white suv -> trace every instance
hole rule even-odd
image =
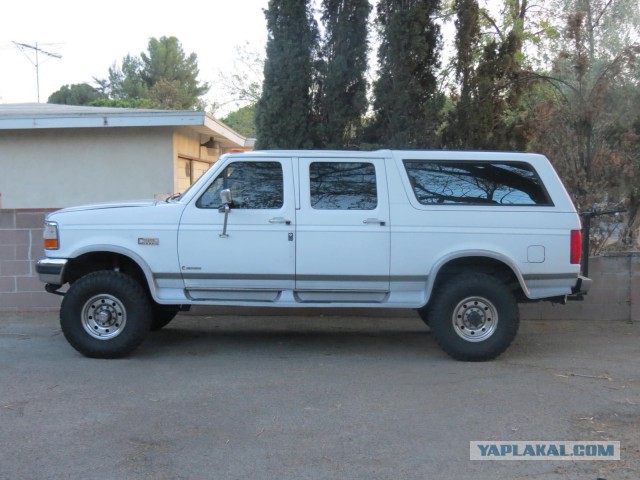
[[[37,270],[48,291],[56,294],[63,284],[70,283],[61,305],[61,325],[66,338],[77,350],[90,357],[114,358],[128,354],[143,341],[148,331],[163,328],[179,311],[193,305],[224,305],[273,307],[368,307],[417,309],[439,344],[449,354],[459,360],[488,360],[501,354],[515,337],[519,321],[517,303],[540,300],[563,301],[569,296],[578,298],[587,291],[592,281],[579,275],[581,250],[580,221],[573,204],[548,160],[540,154],[386,150],[373,152],[303,151],[260,151],[225,155],[183,194],[161,201],[93,205],[60,210],[47,216],[44,238],[47,258],[38,261]]]

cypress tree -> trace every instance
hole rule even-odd
[[[375,116],[372,127],[373,138],[375,143],[394,148],[429,148],[437,145],[437,130],[439,123],[438,117],[444,101],[443,96],[437,92],[436,72],[439,66],[440,28],[435,21],[439,0],[380,0],[377,9],[377,20],[382,36],[378,54],[379,64],[379,77],[374,86],[374,112]]]
[[[317,27],[308,7],[309,0],[270,0],[268,7],[265,11],[268,33],[262,95],[256,107],[256,119],[257,149],[298,149],[313,148],[315,141],[315,134],[313,126],[311,92],[313,77],[313,63],[317,48]]]
[[[475,0],[456,0],[457,26],[456,44],[457,48],[456,70],[460,84],[460,96],[448,119],[448,124],[443,135],[446,147],[488,150],[525,150],[527,145],[526,127],[519,118],[523,116],[522,95],[532,83],[521,80],[524,72],[521,64],[525,17],[527,9],[527,1],[507,3],[505,27],[499,29],[496,37],[481,45],[478,22],[479,11]]]
[[[361,130],[361,122],[367,107],[367,83],[366,78],[368,41],[367,36],[367,22],[371,7],[368,0],[322,0],[322,21],[325,29],[325,33],[322,44],[317,83],[317,99],[316,104],[319,126],[320,141],[325,148],[349,148],[358,144],[358,137]]]
[[[456,32],[455,43],[457,53],[455,61],[456,77],[459,83],[460,93],[455,106],[449,113],[446,127],[443,136],[443,140],[446,145],[455,148],[467,148],[473,146],[469,137],[469,133],[471,129],[470,116],[472,106],[476,61],[478,54],[478,46],[480,42],[480,26],[479,22],[480,12],[477,0],[455,0],[454,4]]]
[[[524,81],[520,78],[528,73],[522,70],[519,59],[521,52],[521,41],[518,37],[518,33],[511,31],[504,41],[499,42],[494,40],[485,45],[475,76],[471,82],[472,90],[469,106],[466,112],[468,129],[461,134],[466,134],[466,147],[475,149],[492,150],[525,150],[527,145],[526,125],[519,119],[525,113],[525,107],[521,102],[522,95],[534,82]]]

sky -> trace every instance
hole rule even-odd
[[[211,101],[221,101],[216,92],[215,81],[220,71],[233,65],[235,47],[248,43],[251,49],[264,50],[267,34],[263,9],[267,7],[268,0],[187,0],[183,2],[164,2],[144,0],[110,0],[106,2],[92,2],[73,0],[5,0],[0,18],[0,103],[28,103],[37,101],[37,88],[34,50],[20,51],[12,42],[38,45],[42,50],[61,55],[61,59],[40,55],[40,102],[45,103],[49,95],[65,84],[86,83],[94,84],[93,77],[107,78],[108,68],[128,54],[137,55],[146,50],[150,37],[173,36],[178,38],[186,54],[197,53],[201,80],[212,83],[212,89],[205,98]]]
[[[245,46],[251,51],[264,53],[267,36],[266,22],[263,11],[268,6],[268,0],[186,0],[182,2],[161,2],[157,0],[110,0],[106,2],[95,2],[84,0],[4,0],[0,17],[0,103],[30,103],[38,101],[34,50],[17,48],[13,42],[32,45],[63,57],[58,59],[39,54],[40,102],[45,103],[51,94],[67,84],[89,83],[95,87],[94,77],[106,79],[110,65],[121,62],[128,53],[137,56],[147,48],[150,37],[173,36],[178,38],[186,54],[197,53],[201,81],[211,83],[211,89],[204,97],[206,104],[216,103],[223,106],[213,113],[220,118],[241,105],[231,100],[220,84],[221,73],[233,71],[237,48]],[[369,81],[373,78],[376,67],[377,39],[370,37],[370,64]],[[445,37],[452,37],[452,24],[443,30]],[[311,3],[317,11],[320,0],[315,0]]]

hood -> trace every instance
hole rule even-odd
[[[111,202],[92,204],[64,208],[52,213],[60,213],[95,210],[123,208],[136,207],[146,207],[153,206],[162,201],[158,200],[136,200],[138,201],[115,202]]]

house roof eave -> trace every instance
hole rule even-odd
[[[41,104],[0,104],[0,130],[22,130],[45,129],[134,127],[186,127],[194,130],[203,135],[213,136],[226,147],[244,147],[247,139],[212,116],[202,111],[185,111],[134,109],[124,109],[108,107],[93,107]]]

